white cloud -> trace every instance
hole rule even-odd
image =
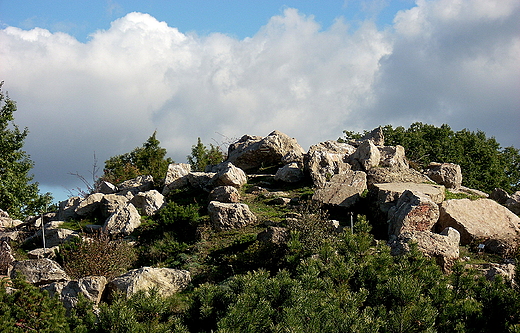
[[[417,7],[397,13],[393,30],[378,31],[373,22],[367,21],[354,31],[341,19],[324,31],[312,16],[304,16],[294,9],[286,9],[282,15],[274,17],[252,37],[241,40],[218,33],[202,36],[186,34],[146,14],[131,13],[113,22],[109,29],[93,33],[86,45],[63,33],[54,33],[38,28],[27,31],[11,27],[0,31],[1,80],[5,80],[4,87],[18,103],[17,123],[29,127],[30,133],[25,147],[36,163],[35,173],[41,184],[73,187],[76,180],[67,172],[78,172],[88,175],[95,151],[101,165],[108,157],[126,152],[141,144],[157,129],[159,139],[175,160],[182,162],[199,136],[207,143],[220,139],[220,133],[228,137],[239,137],[245,134],[266,135],[276,128],[294,137],[305,147],[323,140],[336,139],[343,129],[368,129],[383,124],[407,125],[416,120],[437,124],[448,123],[454,128],[480,129],[518,146],[517,132],[519,103],[515,89],[520,72],[520,44],[518,35],[519,7],[516,1],[418,1]]]

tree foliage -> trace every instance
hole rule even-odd
[[[0,209],[8,212],[11,216],[20,218],[40,213],[52,200],[50,193],[40,194],[37,182],[33,182],[33,176],[28,173],[33,167],[33,163],[30,159],[29,155],[22,149],[25,139],[28,134],[28,128],[21,130],[14,122],[14,113],[17,109],[16,104],[8,95],[3,93],[1,89],[4,82],[0,82]]]
[[[187,156],[188,163],[191,165],[193,171],[205,171],[206,166],[211,165],[215,165],[221,163],[224,159],[224,155],[220,148],[211,144],[209,148],[203,144],[199,136],[196,146],[195,144],[192,146],[191,155]]]
[[[136,148],[130,152],[112,157],[105,162],[104,174],[101,178],[116,185],[126,180],[132,179],[140,175],[152,175],[155,182],[160,182],[165,176],[168,169],[168,165],[174,161],[170,158],[165,158],[167,152],[165,148],[160,147],[160,142],[156,137],[155,131],[142,146]]]
[[[412,124],[407,129],[401,126],[394,128],[390,125],[383,126],[386,145],[400,145],[405,148],[407,156],[416,167],[424,168],[431,162],[444,162],[460,164],[463,175],[463,185],[489,192],[496,188],[501,188],[509,192],[520,191],[520,154],[518,149],[513,147],[502,148],[494,137],[488,138],[483,131],[472,132],[466,129],[458,131],[453,131],[448,124],[444,124],[439,127],[432,125],[417,122]],[[359,137],[359,133],[345,131],[345,141]]]

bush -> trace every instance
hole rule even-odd
[[[111,240],[108,234],[104,233],[99,233],[90,238],[85,238],[76,237],[64,244],[60,249],[59,258],[63,265],[64,269],[71,277],[76,279],[88,276],[104,276],[109,280],[127,271],[133,265],[137,258],[136,250],[127,242],[123,240]]]

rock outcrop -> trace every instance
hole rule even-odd
[[[341,174],[351,169],[351,165],[347,163],[346,159],[357,150],[355,147],[345,143],[339,143],[335,141],[327,141],[311,146],[308,152],[305,156],[304,163],[305,171],[309,174],[315,186],[320,187],[326,182],[330,180],[335,174]]]
[[[343,174],[337,174],[332,177],[330,181],[324,183],[321,187],[316,189],[312,199],[326,205],[330,205],[349,208],[355,205],[360,199],[362,193],[367,189],[366,180],[366,173],[359,171],[353,171],[349,170]]]
[[[18,261],[14,261],[12,269],[10,273],[11,278],[15,278],[19,274],[25,277],[26,281],[37,286],[49,284],[53,282],[66,281],[71,280],[67,274],[57,262],[46,258],[41,259],[33,259]]]
[[[451,163],[437,163],[433,162],[427,167],[426,174],[427,176],[437,183],[451,189],[460,189],[462,182],[462,174],[461,170],[460,165],[455,164]]]
[[[433,227],[437,222],[439,217],[439,209],[437,204],[430,199],[430,197],[420,192],[413,192],[407,189],[399,198],[395,206],[390,209],[388,213],[389,223],[389,235],[394,235],[398,236],[404,232],[427,231],[432,231]]]

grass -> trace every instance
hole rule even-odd
[[[473,201],[478,199],[483,198],[480,196],[475,194],[461,193],[463,192],[458,193],[454,193],[450,191],[447,189],[445,189],[445,200],[458,199],[469,199]]]

